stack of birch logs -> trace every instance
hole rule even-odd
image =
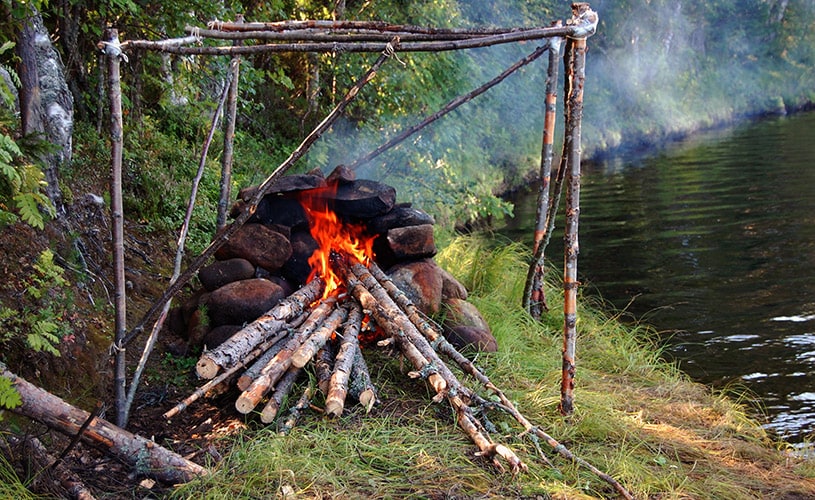
[[[346,294],[322,298],[323,279],[316,277],[221,345],[203,353],[196,367],[197,373],[210,381],[184,401],[166,413],[164,418],[170,418],[209,391],[222,384],[236,383],[242,391],[234,404],[241,413],[248,413],[258,408],[263,399],[269,397],[260,412],[261,421],[272,422],[278,414],[281,403],[308,362],[312,362],[317,376],[317,386],[325,395],[325,415],[331,417],[341,416],[349,394],[369,410],[377,398],[359,347],[359,335],[363,327],[363,319],[366,315],[385,336],[378,345],[393,345],[414,368],[406,375],[412,379],[425,379],[435,392],[434,402],[448,401],[455,412],[458,423],[479,449],[479,454],[488,458],[500,469],[505,469],[499,457],[503,458],[514,473],[527,467],[510,448],[493,442],[473,411],[473,403],[479,407],[494,405],[463,384],[440,357],[439,352],[493,390],[497,390],[469,360],[445,340],[438,324],[427,318],[374,262],[364,265],[341,255],[334,255],[333,264],[344,278]],[[288,416],[280,425],[281,432],[286,432],[293,426],[302,411],[310,406],[315,391],[309,386],[289,409]]]

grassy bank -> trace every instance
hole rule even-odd
[[[531,321],[519,306],[527,257],[523,248],[511,243],[492,250],[486,240],[468,237],[453,240],[437,259],[470,289],[471,299],[488,319],[501,346],[496,354],[479,356],[478,362],[526,416],[587,461],[618,479],[639,498],[801,498],[815,496],[815,467],[786,453],[732,397],[711,393],[663,361],[647,327],[627,327],[583,301],[579,311],[577,411],[568,421],[558,414],[562,314],[556,288],[549,291],[552,310],[541,324]],[[176,490],[175,498],[267,498],[279,496],[346,498],[373,497],[516,497],[589,498],[615,496],[607,484],[588,471],[563,460],[542,443],[552,467],[536,456],[535,444],[520,436],[517,424],[494,412],[489,416],[497,428],[494,438],[511,446],[529,466],[529,471],[515,477],[500,473],[474,454],[474,446],[457,427],[446,404],[430,403],[431,393],[421,382],[409,382],[394,359],[374,352],[366,354],[383,403],[366,416],[357,408],[337,420],[327,420],[312,412],[290,435],[281,436],[252,422],[238,435],[228,435],[220,444],[229,451],[210,476]]]

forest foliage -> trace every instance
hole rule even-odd
[[[603,150],[658,139],[753,114],[785,112],[815,100],[814,3],[808,0],[749,0],[745,2],[672,2],[665,0],[592,1],[601,19],[597,34],[590,39],[585,93],[584,152],[589,155]],[[208,21],[234,19],[240,14],[248,20],[325,19],[384,20],[393,23],[442,27],[541,26],[570,16],[567,2],[502,0],[346,1],[295,0],[212,2],[197,0],[159,2],[61,0],[37,3],[63,57],[77,117],[74,163],[64,174],[67,189],[107,161],[104,133],[105,96],[100,87],[104,72],[96,46],[106,26],[118,27],[122,39],[155,39],[183,36],[185,25],[205,26]],[[543,111],[544,63],[539,62],[415,136],[406,143],[360,169],[359,176],[395,184],[402,199],[412,201],[448,224],[507,213],[512,208],[494,194],[520,183],[538,163]],[[125,186],[129,216],[163,229],[177,229],[204,136],[226,77],[229,61],[224,57],[163,57],[157,53],[134,52],[122,69],[125,98]],[[262,180],[327,112],[376,56],[368,54],[297,54],[260,54],[242,60],[235,162],[235,188]],[[298,168],[328,170],[373,149],[406,126],[416,123],[451,99],[480,85],[532,50],[530,43],[454,52],[405,54],[385,67],[350,108],[342,122],[323,138]],[[215,150],[202,193],[196,227],[199,245],[210,235],[218,191],[218,154]],[[4,37],[10,41],[22,20],[18,1],[3,1]],[[13,53],[3,52],[0,63],[14,67]],[[3,133],[11,134],[14,126],[3,124]]]

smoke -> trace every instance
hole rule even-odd
[[[813,2],[809,0],[719,2],[652,0],[610,1],[590,2],[601,18],[597,33],[589,39],[584,93],[583,150],[585,157],[613,148],[650,143],[733,120],[746,115],[786,111],[815,96],[813,86]],[[492,193],[516,183],[539,162],[546,70],[545,56],[497,86],[358,170],[358,176],[390,182],[412,202],[459,220],[507,209],[494,201]],[[368,106],[384,106],[371,123],[345,122],[309,156],[315,165],[328,167],[349,162],[379,146],[395,134],[437,110],[443,103],[484,83],[535,48],[532,42],[441,54],[401,54],[405,67],[389,63],[359,98],[370,99]],[[566,1],[553,12],[550,2],[459,0],[460,24],[484,26],[541,26],[570,15]],[[558,122],[562,125],[562,82],[559,88]],[[455,203],[467,203],[462,213],[449,212]]]

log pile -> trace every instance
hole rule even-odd
[[[396,205],[394,189],[373,181],[356,181],[350,171],[340,166],[326,178],[313,174],[284,177],[257,207],[243,236],[240,231],[216,254],[220,260],[198,272],[204,290],[175,314],[191,338],[203,339],[206,347],[195,368],[199,377],[210,380],[164,415],[168,420],[208,392],[236,387],[239,392],[234,408],[242,414],[256,413],[264,424],[277,421],[280,432],[289,432],[303,411],[311,407],[318,391],[323,394],[322,414],[332,419],[341,416],[351,401],[357,401],[368,413],[378,401],[361,345],[376,339],[379,346],[389,346],[410,364],[409,378],[423,380],[435,391],[433,402],[447,401],[460,427],[478,448],[477,455],[485,457],[500,470],[525,471],[528,466],[507,446],[491,439],[484,413],[495,408],[511,416],[536,445],[542,440],[567,460],[576,462],[611,484],[625,499],[632,496],[614,479],[575,455],[518,411],[504,393],[460,351],[467,349],[492,351],[498,348],[481,314],[467,301],[464,287],[432,261],[435,250],[431,216],[408,205]],[[315,199],[333,215],[340,226],[357,228],[344,236],[354,241],[353,246],[319,235],[315,213]],[[462,382],[446,363],[451,362],[493,396],[489,400]],[[299,397],[289,397],[308,364],[312,366],[314,384],[306,384]],[[240,214],[253,191],[245,188],[232,216]],[[269,299],[254,293],[277,286],[281,289]],[[219,322],[248,316],[242,327]],[[228,334],[223,341],[211,333],[226,325]],[[260,236],[272,238],[274,245],[252,239]],[[264,311],[241,311],[245,303]],[[230,287],[247,287],[240,293],[227,293]],[[443,312],[441,325],[430,317]],[[295,402],[283,413],[285,400]],[[289,294],[285,287],[297,288]],[[210,330],[201,327],[210,322]]]

